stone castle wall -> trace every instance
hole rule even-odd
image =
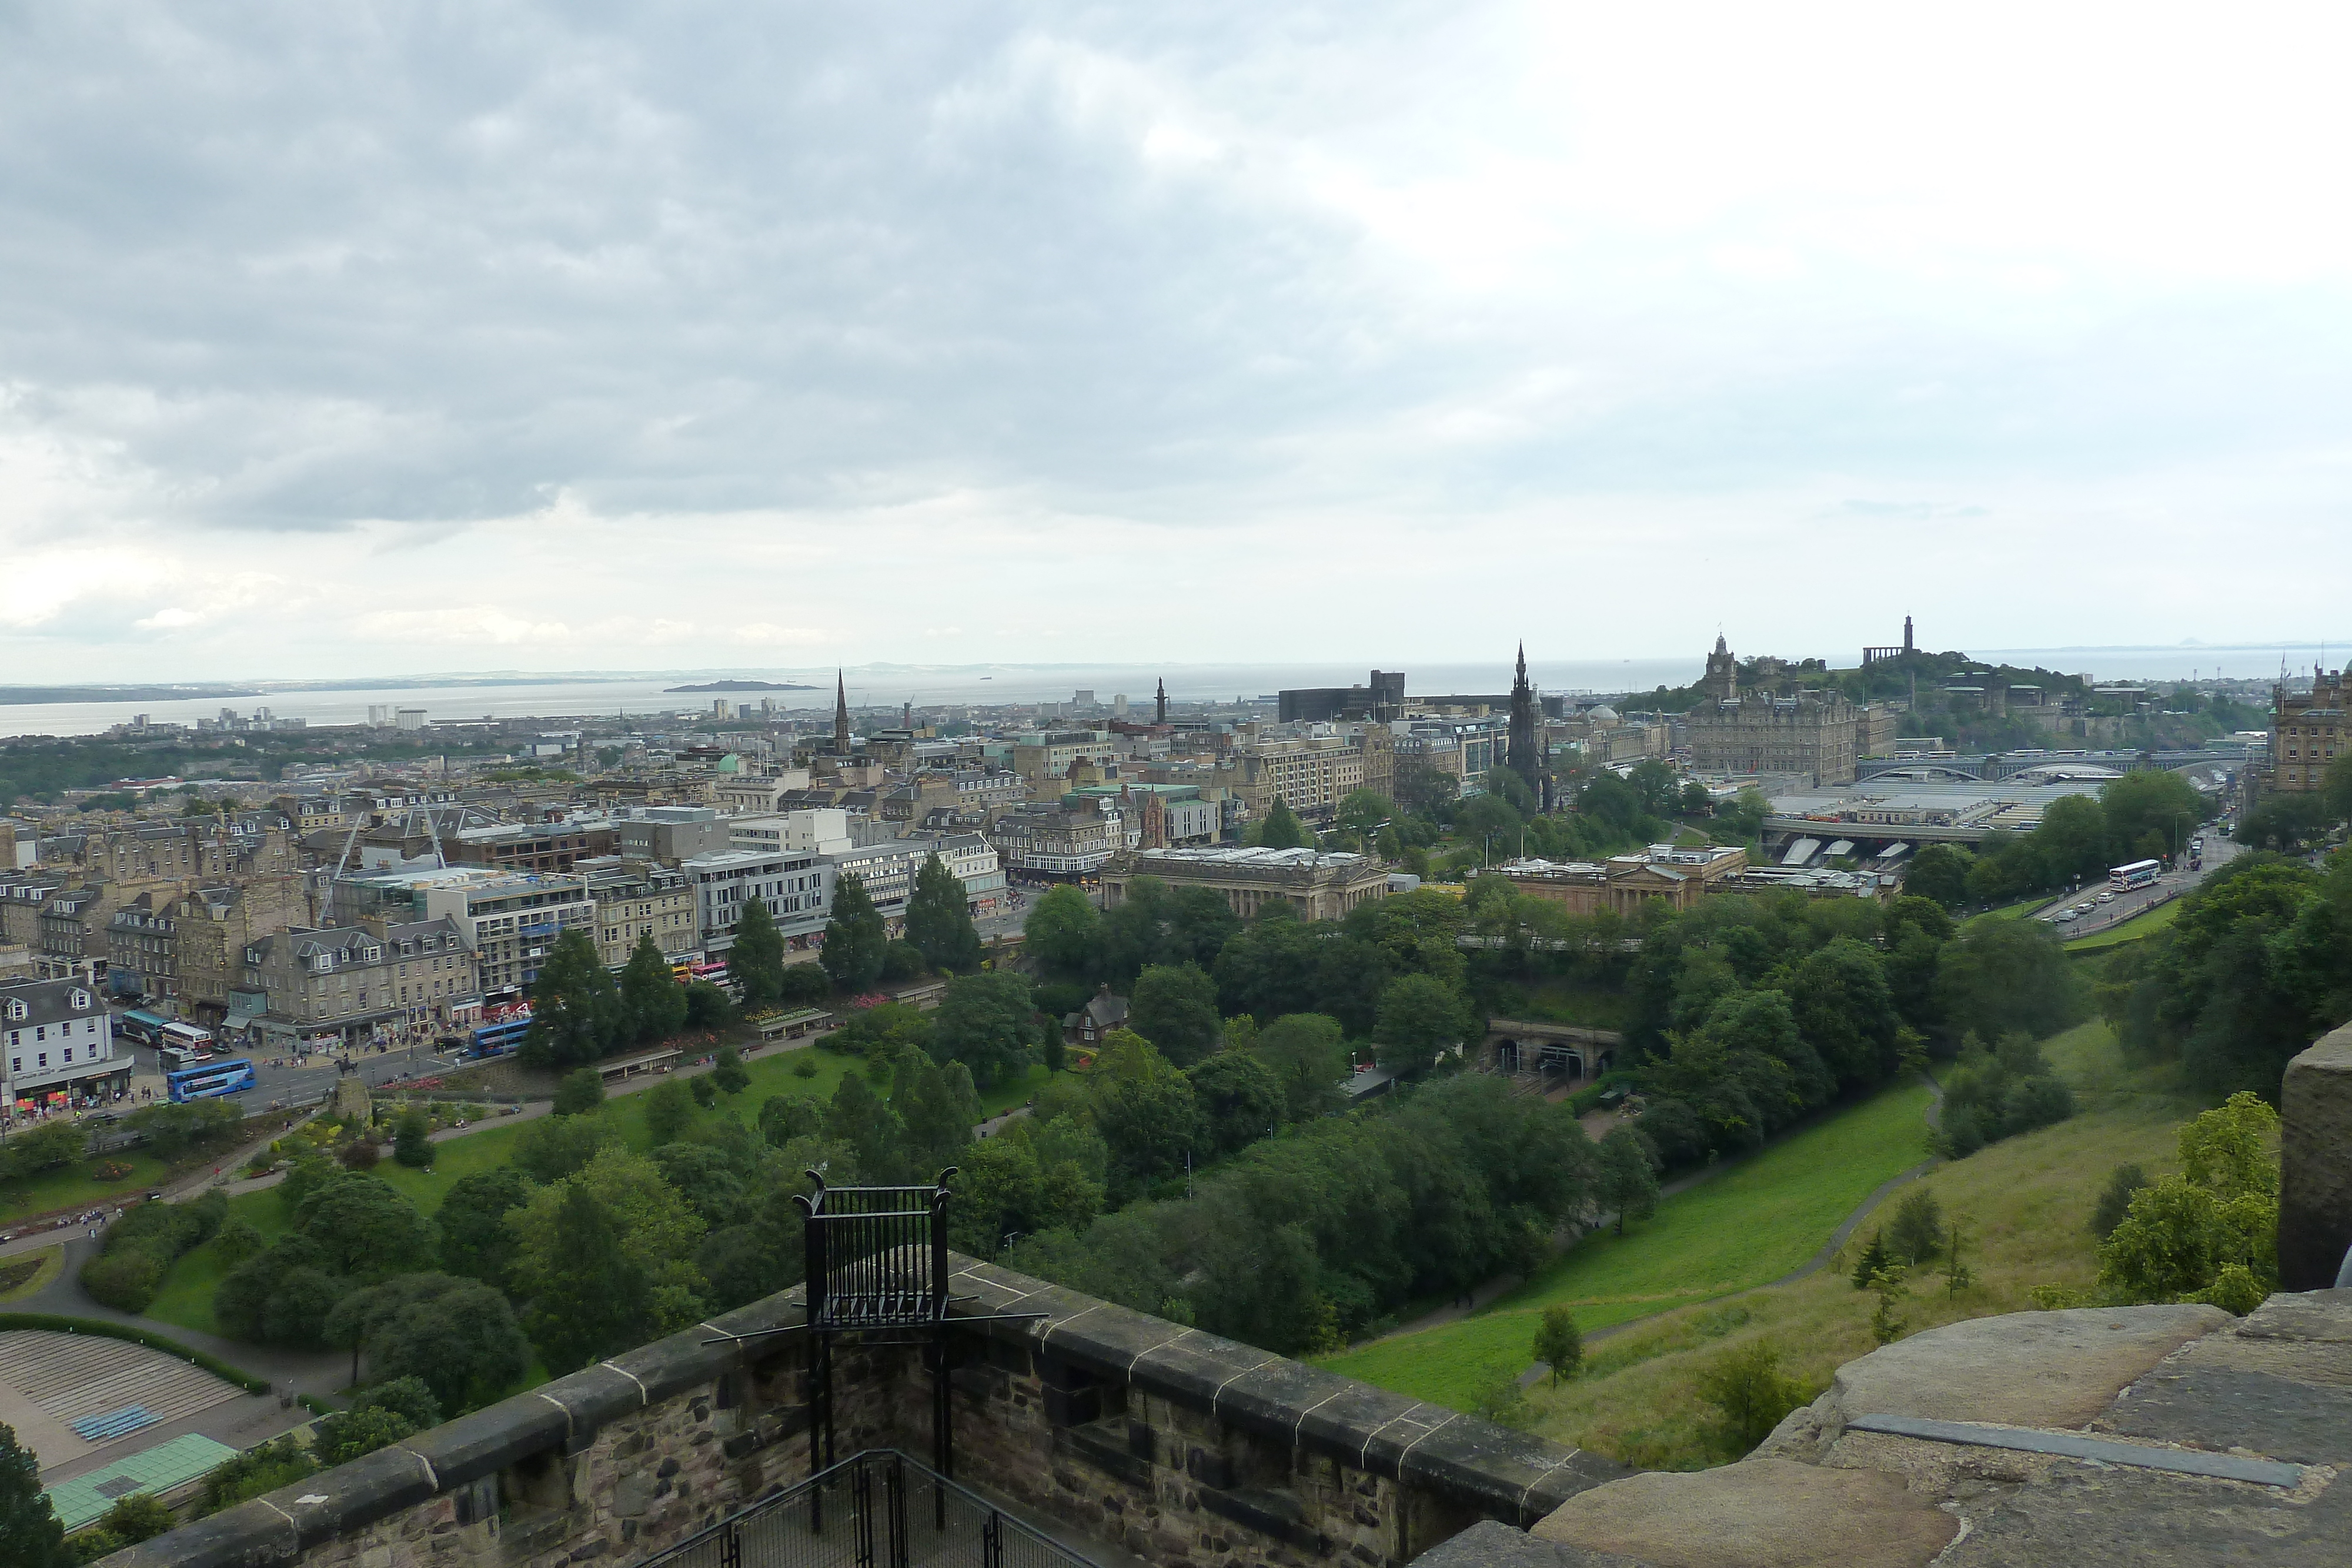
[[[1581,1490],[1625,1473],[1612,1463],[1003,1270],[960,1259],[956,1287],[967,1313],[1040,1312],[1042,1320],[977,1323],[958,1333],[950,1364],[959,1477],[1167,1568],[1291,1568],[1339,1560],[1391,1568],[1483,1518],[1526,1527]],[[640,1562],[810,1470],[805,1335],[721,1340],[800,1321],[796,1290],[634,1351],[102,1560],[110,1568],[556,1568],[560,1564]],[[929,1458],[931,1377],[915,1347],[858,1349],[849,1341],[835,1356],[836,1456],[885,1446]]]

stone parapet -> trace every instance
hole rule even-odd
[[[1481,1519],[1528,1525],[1585,1489],[1628,1473],[1610,1462],[961,1257],[955,1281],[962,1313],[1042,1312],[1042,1319],[971,1322],[953,1335],[951,1374],[960,1474],[1160,1565],[1299,1568],[1345,1556],[1370,1568],[1392,1568]],[[724,1339],[798,1323],[803,1293],[796,1288],[105,1558],[108,1568],[531,1568],[646,1558],[809,1471],[805,1336]],[[853,1340],[835,1356],[836,1454],[878,1446],[928,1452],[931,1376],[914,1345],[858,1349]]]
[[[2326,1035],[2289,1061],[2282,1085],[2282,1181],[2278,1243],[2281,1288],[2294,1291],[2324,1289],[2343,1282],[2342,1273],[2352,1261],[2352,1025]]]

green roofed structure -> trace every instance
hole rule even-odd
[[[226,1461],[237,1457],[237,1449],[200,1435],[189,1434],[117,1460],[102,1468],[45,1490],[60,1524],[70,1533],[100,1519],[121,1497],[141,1493],[163,1497],[198,1479]]]

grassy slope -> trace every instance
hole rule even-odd
[[[1759,1285],[1798,1268],[1829,1239],[1843,1218],[1880,1183],[1925,1159],[1927,1088],[1916,1084],[1885,1091],[1815,1125],[1722,1176],[1665,1200],[1654,1219],[1632,1226],[1623,1240],[1606,1233],[1586,1238],[1525,1284],[1470,1318],[1326,1358],[1321,1364],[1336,1371],[1434,1402],[1468,1409],[1485,1387],[1531,1364],[1533,1334],[1543,1306],[1575,1303],[1580,1326],[1591,1330]]]
[[[2097,935],[2067,941],[2064,946],[2068,952],[2083,952],[2106,948],[2144,938],[2170,925],[2179,915],[2182,906],[2181,900],[2175,899],[2159,905],[2151,912],[2135,916],[2120,925]]]
[[[1997,1144],[1923,1179],[1948,1218],[1958,1217],[1976,1284],[1954,1297],[1938,1277],[1922,1278],[1903,1310],[1910,1332],[1967,1318],[2031,1309],[2030,1290],[2039,1283],[2086,1288],[2096,1275],[2095,1245],[2085,1226],[2098,1189],[2115,1165],[2135,1161],[2158,1176],[2178,1166],[2174,1128],[2200,1106],[2179,1091],[2176,1069],[2135,1067],[2124,1061],[2105,1024],[2090,1023],[2062,1034],[2044,1047],[2050,1061],[2076,1087],[2081,1111],[2067,1123]],[[1845,1274],[1870,1226],[1832,1268],[1803,1281],[1673,1312],[1593,1347],[1585,1375],[1555,1391],[1545,1385],[1531,1393],[1537,1431],[1651,1468],[1693,1468],[1729,1458],[1710,1446],[1702,1424],[1695,1377],[1718,1348],[1764,1337],[1781,1349],[1784,1366],[1815,1389],[1825,1385],[1833,1368],[1873,1349],[1869,1322],[1875,1297],[1854,1291]]]

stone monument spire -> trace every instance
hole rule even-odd
[[[836,706],[834,725],[833,749],[837,756],[848,756],[851,750],[851,731],[849,713],[845,696],[845,679],[842,671],[837,668]]]

